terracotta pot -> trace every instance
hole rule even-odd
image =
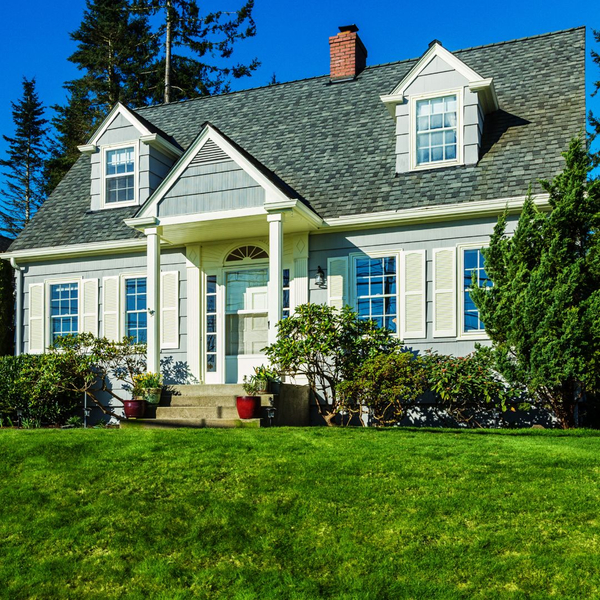
[[[143,399],[136,398],[124,401],[124,410],[126,418],[140,418],[144,416],[146,401]]]
[[[238,396],[236,399],[236,405],[238,413],[240,419],[249,419],[254,418],[258,411],[258,407],[260,406],[260,397],[256,396]]]
[[[149,404],[153,405],[157,405],[160,403],[162,388],[149,388],[145,390],[145,399]]]

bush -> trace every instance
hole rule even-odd
[[[17,422],[16,412],[21,410],[21,421],[26,423],[47,424],[63,424],[81,402],[81,396],[76,394],[72,391],[66,391],[58,386],[57,382],[68,376],[50,354],[38,355],[0,356],[0,415],[10,418],[13,423]]]

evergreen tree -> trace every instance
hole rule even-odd
[[[600,134],[600,118],[596,117],[590,110],[589,117],[589,122],[592,129],[591,134],[591,142]],[[600,68],[600,54],[596,51],[592,49],[591,54],[593,62]],[[592,92],[592,96],[595,96],[600,90],[600,79],[599,79],[593,83],[594,92]],[[600,149],[592,156],[593,161],[596,166],[600,163]],[[600,30],[593,30],[593,34],[596,42],[600,44]]]
[[[163,54],[156,66],[157,85],[154,89],[154,100],[168,102],[229,91],[230,78],[239,78],[250,75],[260,64],[255,58],[248,64],[224,65],[223,61],[231,58],[236,42],[256,35],[256,29],[252,14],[255,0],[247,0],[241,8],[234,12],[216,11],[201,15],[197,0],[137,0],[137,10],[160,14],[163,22],[158,32],[163,48]]]
[[[499,370],[509,381],[526,384],[530,394],[555,412],[563,428],[573,427],[575,423],[575,406],[583,394],[594,395],[600,388],[600,181],[589,179],[591,160],[581,139],[574,139],[564,155],[566,161],[565,170],[550,182],[541,182],[549,195],[551,213],[541,212],[529,196],[526,200],[514,236],[506,237],[506,215],[499,219],[488,248],[484,252],[486,271],[493,283],[493,288],[475,288],[471,294],[480,311],[493,347]]]
[[[13,138],[3,135],[4,140],[8,142],[7,159],[0,160],[0,166],[4,168],[4,175],[7,181],[2,194],[4,203],[0,208],[0,229],[10,237],[14,237],[25,227],[44,200],[43,167],[46,154],[46,121],[43,117],[44,108],[35,90],[35,79],[28,80],[24,77],[22,98],[17,102],[12,104],[12,114],[15,130]]]

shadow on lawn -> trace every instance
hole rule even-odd
[[[600,438],[600,430],[584,429],[574,429],[570,430],[554,429],[478,429],[419,427],[394,427],[390,428],[376,428],[376,431],[383,433],[389,433],[399,431],[422,434],[427,433],[432,433],[444,435],[459,435],[512,436],[537,437],[541,436],[552,437],[587,437]]]

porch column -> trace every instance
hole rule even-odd
[[[147,371],[155,373],[160,372],[160,239],[159,235],[160,231],[159,227],[155,227],[144,230],[147,237],[147,310],[148,314],[147,329]]]
[[[276,326],[282,317],[282,276],[283,216],[280,212],[275,214],[268,214],[267,219],[269,226],[269,274],[268,297],[268,318],[269,322],[268,339],[270,344],[276,342],[277,332]]]

